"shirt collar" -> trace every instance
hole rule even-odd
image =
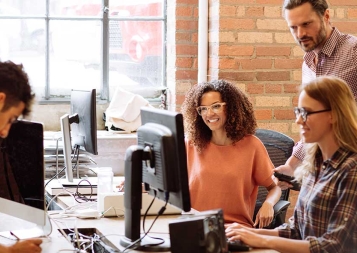
[[[318,149],[315,156],[315,167],[317,168],[321,166],[321,164],[330,164],[328,165],[335,169],[339,169],[338,168],[342,162],[343,163],[347,156],[349,155],[350,151],[345,148],[341,147],[332,155],[332,156],[330,159],[323,161],[321,150],[318,148]]]
[[[332,33],[323,46],[319,53],[320,54],[322,53],[328,56],[328,57],[332,57],[331,56],[338,44],[339,36],[340,38],[341,34],[337,28],[333,27]],[[315,53],[312,51],[305,53],[304,57],[304,61],[309,64],[309,63],[313,63],[314,57],[315,57]]]

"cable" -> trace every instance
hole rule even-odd
[[[74,200],[74,197],[72,193],[68,191],[64,190],[65,191],[62,191],[53,197],[51,198],[46,207],[46,211],[48,211],[48,209],[50,206],[50,205],[54,199],[56,199],[58,196],[63,194],[64,193],[65,193],[73,197]]]
[[[77,200],[80,200],[86,202],[93,201],[97,201],[96,199],[92,199],[93,193],[93,186],[90,182],[90,181],[86,179],[82,179],[78,182],[75,195],[75,199],[78,203],[82,203],[81,202]],[[82,182],[87,182],[89,184],[91,191],[89,198],[79,192],[79,188]]]
[[[51,178],[46,182],[45,187],[45,189],[47,185],[61,173],[66,169],[66,166],[64,166],[62,170],[61,168],[61,171],[57,173]]]
[[[169,193],[167,192],[165,192],[165,205],[160,209],[158,213],[155,217],[152,223],[147,232],[145,232],[145,220],[147,216],[148,212],[151,207],[153,203],[156,198],[156,191],[154,191],[154,197],[146,211],[143,217],[143,227],[144,235],[126,247],[124,248],[122,252],[124,252],[128,249],[135,249],[134,245],[139,242],[143,240],[148,234],[152,228],[156,221],[164,212],[168,203],[169,197]],[[162,238],[153,237],[149,236],[149,237],[153,239],[159,240],[162,242],[156,243],[143,245],[141,245],[145,247],[156,246],[163,244],[166,241]]]
[[[112,206],[110,207],[106,210],[102,212],[102,217],[104,217],[106,213],[112,209],[114,210],[115,216],[119,218],[123,218],[124,216],[125,211],[124,210],[119,208],[114,208],[116,207]],[[122,212],[124,213],[121,215],[117,214],[117,209],[121,211]]]
[[[169,193],[167,192],[165,192],[165,205],[161,207],[161,208],[158,213],[153,223],[154,223],[158,217],[162,215],[166,209],[167,204],[168,204],[169,197]],[[164,239],[156,237],[150,236],[148,235],[149,237],[153,239],[159,240],[162,241],[158,243],[143,245],[146,246],[157,246],[163,244],[165,242]],[[147,233],[145,231],[145,222],[146,214],[143,219],[143,230],[146,235],[148,234],[154,224],[152,224]],[[156,191],[155,194],[155,198],[152,199],[155,200],[156,196]],[[152,202],[153,204],[153,201]]]

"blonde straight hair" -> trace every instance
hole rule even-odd
[[[302,87],[301,91],[305,91],[307,95],[323,104],[326,109],[330,107],[333,121],[332,128],[336,141],[340,147],[342,147],[350,151],[357,153],[357,106],[353,95],[349,87],[346,82],[339,78],[330,76],[321,76]],[[298,167],[295,172],[295,177],[300,181],[309,172],[313,172],[315,169],[315,156],[319,146],[315,143],[310,143],[305,145],[305,157],[301,166]]]

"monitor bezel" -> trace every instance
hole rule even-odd
[[[79,148],[91,154],[98,155],[97,134],[96,104],[96,89],[84,90],[73,90],[71,92],[71,115],[67,114],[63,115],[60,119],[61,130],[62,136],[64,161],[66,182],[73,183],[72,152],[73,148]],[[82,133],[85,138],[77,138]]]

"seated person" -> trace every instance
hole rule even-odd
[[[21,115],[25,116],[30,112],[30,108],[34,97],[29,84],[28,76],[24,71],[22,65],[17,65],[11,62],[0,62],[0,138],[6,138],[13,122]],[[42,243],[42,239],[32,239],[18,242],[13,245],[7,246],[0,245],[0,253],[15,252],[21,253],[22,252],[30,253],[41,252],[40,244]],[[1,191],[1,194],[8,194],[2,191]]]
[[[292,224],[284,224],[275,230],[257,229],[250,229],[237,224],[226,226],[226,235],[232,240],[237,239],[254,247],[275,249],[280,252],[298,253],[311,252],[327,252],[340,253],[356,252],[357,246],[357,106],[350,88],[342,79],[324,76],[312,81],[302,88],[298,102],[299,107],[295,108],[296,123],[300,125],[300,132],[302,139],[306,144],[306,155],[302,165],[295,170],[295,178],[302,182],[300,193],[296,205]]]
[[[248,227],[266,227],[272,222],[274,214],[273,207],[281,197],[281,191],[272,178],[274,167],[263,144],[254,134],[257,126],[252,105],[246,95],[232,84],[224,80],[219,80],[193,86],[189,91],[182,106],[186,135],[186,145],[191,205],[194,210],[201,211],[222,208],[224,213],[225,223],[237,222]],[[252,221],[257,198],[258,186],[265,186],[269,192],[266,199],[258,213],[255,221]]]

